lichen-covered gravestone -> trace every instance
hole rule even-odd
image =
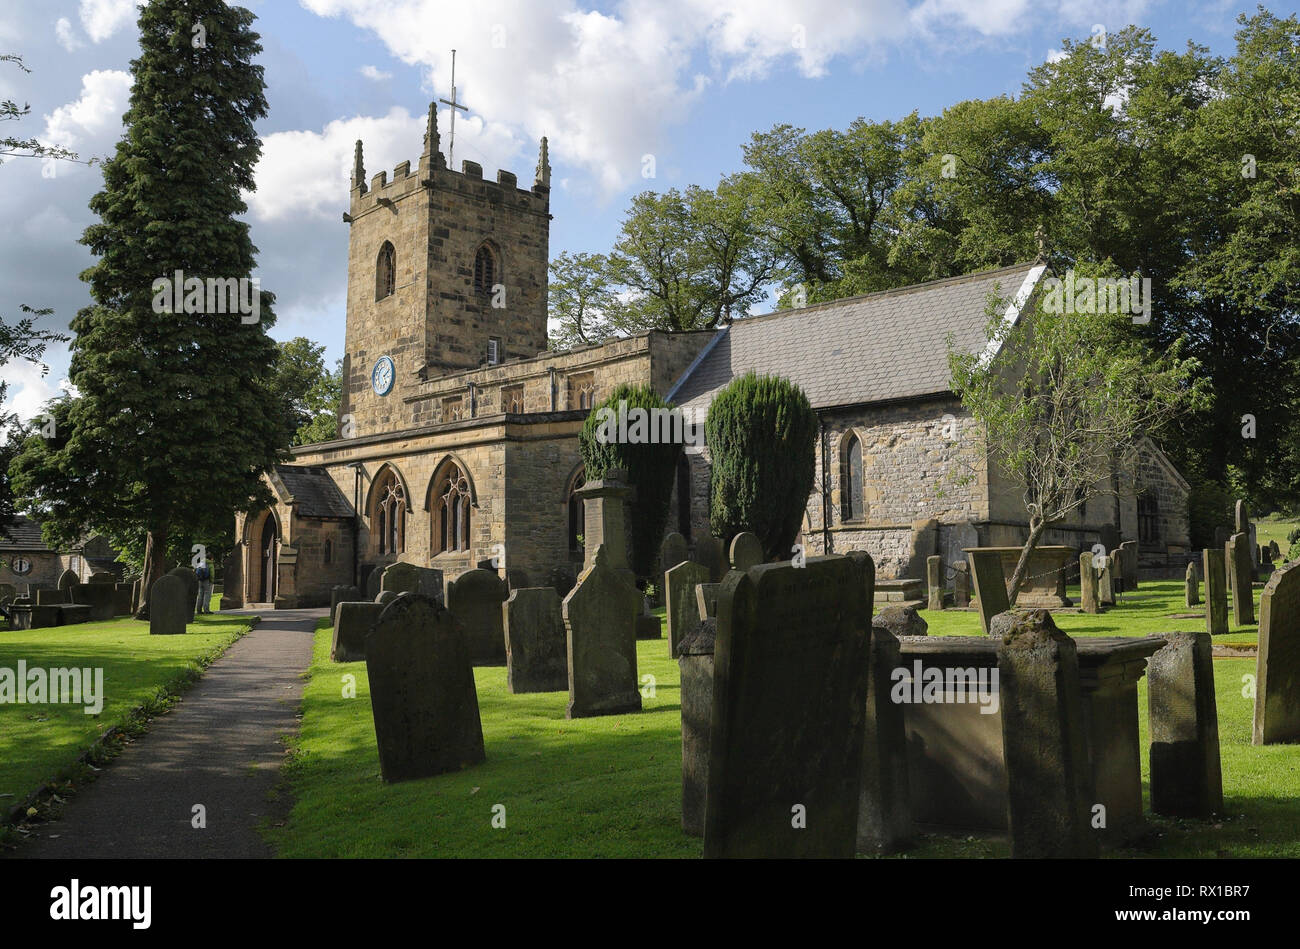
[[[1093,556],[1090,552],[1083,552],[1079,558],[1080,582],[1081,591],[1079,605],[1083,613],[1095,614],[1100,612],[1100,603],[1097,574],[1094,567]]]
[[[1300,741],[1300,561],[1295,561],[1274,572],[1264,589],[1261,600],[1252,743],[1258,745]]]
[[[580,575],[577,586],[563,601],[563,613],[566,630],[570,701],[565,712],[568,719],[639,711],[643,705],[638,687],[635,625],[643,596],[608,563],[602,544],[593,555],[592,565]]]
[[[1207,632],[1212,635],[1220,635],[1228,633],[1226,576],[1224,552],[1216,547],[1203,549],[1203,570],[1205,581],[1205,595]]]
[[[484,569],[475,569],[466,572],[447,586],[447,605],[465,631],[466,642],[472,664],[476,666],[499,666],[507,663],[502,605],[510,594],[507,585],[495,572]]]
[[[985,550],[974,548],[966,551],[974,585],[974,590],[978,603],[981,626],[985,634],[988,635],[992,618],[1010,608],[1000,554],[995,550]]]
[[[361,661],[366,658],[365,647],[366,637],[384,609],[384,605],[367,601],[342,601],[336,606],[331,653],[331,660],[337,662],[348,662]]]
[[[741,532],[734,537],[731,543],[729,556],[731,568],[738,570],[747,570],[762,563],[764,559],[764,553],[762,543],[756,535],[750,532]]]
[[[189,597],[183,579],[171,573],[158,578],[152,585],[149,596],[149,619],[151,635],[175,635],[185,633],[187,617],[192,615],[193,600]]]
[[[367,672],[382,778],[390,783],[456,771],[486,760],[473,671],[462,631],[452,614],[432,598],[418,594],[404,594],[385,607],[365,643]]]
[[[688,546],[686,540],[680,533],[672,532],[665,537],[661,550],[661,558],[662,572],[666,572],[681,563],[688,559]]]
[[[193,622],[195,616],[194,609],[198,594],[199,584],[196,572],[192,568],[182,566],[169,571],[168,575],[180,578],[184,582],[188,604],[188,613],[187,622]]]
[[[1206,818],[1223,810],[1222,782],[1211,639],[1208,633],[1169,633],[1164,635],[1168,644],[1148,659],[1148,693],[1150,746],[1150,799],[1153,812],[1173,817]]]
[[[1195,563],[1189,561],[1185,575],[1185,605],[1189,607],[1200,605],[1199,580]]]
[[[1104,565],[1099,572],[1097,581],[1098,589],[1098,598],[1100,606],[1116,606],[1115,589],[1115,565],[1113,556],[1104,556]]]
[[[561,599],[555,589],[548,587],[514,589],[502,607],[507,655],[507,687],[512,694],[565,691],[568,687],[567,649]]]
[[[442,602],[444,594],[443,575],[442,571],[434,568],[423,567],[404,562],[398,562],[385,567],[380,580],[380,592],[385,591],[419,593]]]
[[[682,747],[682,829],[687,834],[699,837],[704,835],[705,799],[707,786],[712,705],[713,661],[716,632],[716,620],[711,618],[703,621],[696,620],[694,629],[682,636],[678,645],[681,692]]]
[[[857,836],[868,678],[870,594],[862,566],[846,556],[810,557],[801,569],[787,563],[767,564],[727,575],[719,592],[704,847],[705,858],[852,858]]]
[[[362,599],[361,592],[356,586],[346,585],[335,585],[331,590],[330,620],[332,625],[336,618],[338,605],[342,602],[356,602]]]
[[[1248,538],[1245,534],[1237,533],[1230,539],[1229,546],[1232,551],[1232,559],[1227,565],[1228,570],[1232,571],[1232,606],[1236,625],[1250,625],[1255,623],[1253,595],[1253,566],[1249,548]]]
[[[688,560],[680,563],[665,572],[665,602],[671,657],[676,659],[681,639],[696,628],[700,620],[697,605],[696,586],[709,581],[709,571],[701,565]]]
[[[927,575],[927,608],[931,610],[942,610],[944,606],[944,598],[942,578],[942,556],[929,556],[926,561]]]

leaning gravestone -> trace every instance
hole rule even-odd
[[[380,592],[386,591],[418,593],[442,602],[444,594],[443,574],[440,569],[421,567],[410,563],[398,562],[389,565],[384,569],[380,581]]]
[[[665,537],[661,550],[661,556],[662,574],[688,559],[688,546],[686,540],[680,533],[672,532]]]
[[[1211,635],[1220,635],[1228,633],[1226,577],[1224,552],[1216,547],[1203,549],[1203,570],[1205,581],[1205,596],[1207,632]]]
[[[167,574],[155,581],[150,589],[149,598],[149,619],[151,635],[169,635],[184,634],[188,616],[191,616],[192,597],[187,605],[187,591],[183,579],[172,574]]]
[[[467,572],[448,584],[447,605],[464,630],[471,663],[476,666],[499,666],[506,664],[506,652],[502,605],[510,594],[507,585],[493,570],[475,569]]]
[[[988,635],[993,617],[1010,609],[1000,553],[995,550],[984,550],[977,548],[966,549],[973,579],[975,595],[978,601],[980,621],[984,633]]]
[[[331,588],[330,620],[332,625],[335,620],[339,603],[360,601],[362,597],[360,591],[356,586],[348,585],[337,585]]]
[[[486,760],[473,670],[462,630],[451,613],[432,597],[407,593],[386,606],[365,642],[367,672],[382,778],[389,783],[453,772]]]
[[[729,557],[731,569],[740,570],[747,570],[764,562],[764,555],[762,543],[756,535],[750,532],[741,532],[734,537],[731,543]]]
[[[570,699],[566,711],[566,719],[639,711],[643,705],[638,687],[635,626],[643,596],[611,566],[601,545],[593,555],[592,565],[581,573],[576,588],[563,600],[563,613],[566,630]]]
[[[696,586],[709,581],[709,571],[699,564],[686,560],[665,572],[665,604],[671,658],[677,658],[680,641],[698,626],[700,619],[697,605]]]
[[[1150,743],[1150,799],[1153,812],[1172,817],[1207,818],[1223,810],[1223,795],[1211,639],[1208,633],[1169,633],[1164,636],[1168,644],[1148,659],[1148,694]]]
[[[857,562],[845,556],[809,557],[801,569],[788,563],[765,564],[745,572],[729,572],[719,591],[705,829],[704,856],[709,858],[766,857],[853,857],[857,835],[868,680],[869,618],[872,599],[871,579]]]
[[[1048,610],[1032,610],[1008,613],[997,618],[992,634],[998,639],[997,656],[1011,854],[1012,858],[1096,857],[1099,841],[1090,829],[1092,786],[1076,643],[1056,627]]]
[[[706,567],[710,572],[711,582],[719,583],[728,569],[727,554],[722,541],[713,535],[705,535],[698,540],[696,546],[695,561]]]
[[[168,575],[175,576],[181,579],[185,585],[186,593],[188,600],[188,617],[187,622],[193,622],[195,614],[194,610],[198,594],[199,584],[195,571],[191,568],[182,566],[169,571]]]
[[[1189,562],[1185,574],[1185,605],[1189,608],[1200,604],[1199,582],[1195,562]]]
[[[1089,552],[1082,552],[1079,558],[1080,584],[1080,608],[1084,613],[1095,614],[1100,612],[1100,603],[1097,572],[1094,567],[1094,555]]]
[[[720,584],[714,583],[701,583],[696,586],[696,601],[699,620],[717,617],[717,600]]]
[[[365,647],[366,637],[386,605],[365,601],[343,601],[336,605],[331,652],[331,660],[335,662],[348,662],[361,661],[366,658]]]
[[[1255,623],[1253,593],[1253,565],[1249,550],[1248,537],[1244,534],[1238,533],[1230,540],[1229,545],[1232,550],[1232,561],[1227,564],[1227,568],[1232,572],[1232,602],[1234,621],[1237,625],[1251,625]]]
[[[1261,600],[1252,742],[1257,745],[1300,741],[1300,561],[1294,561],[1274,572],[1264,589]]]
[[[515,589],[502,607],[505,635],[508,690],[514,694],[541,692],[562,692],[568,688],[567,648],[561,600],[557,592],[549,587]]]

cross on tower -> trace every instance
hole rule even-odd
[[[451,107],[450,130],[448,157],[448,164],[454,171],[454,150],[455,120],[456,110],[468,111],[467,107],[457,101],[455,81],[455,62],[456,50],[452,49],[452,72],[451,99],[440,99],[439,101]]]

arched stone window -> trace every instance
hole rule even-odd
[[[377,258],[376,271],[376,301],[381,300],[395,293],[395,275],[396,271],[395,252],[393,245],[386,240],[381,247]]]
[[[372,531],[379,554],[399,554],[404,552],[405,528],[407,502],[403,486],[392,468],[384,470],[371,493],[375,500],[372,512]]]
[[[472,494],[467,475],[456,462],[448,461],[440,469],[431,486],[430,505],[432,513],[433,547],[434,554],[470,550],[470,537]]]
[[[499,268],[496,254],[487,243],[481,245],[476,253],[474,265],[474,290],[482,292],[491,292],[494,285],[499,282]]]
[[[579,538],[584,534],[585,526],[584,501],[576,493],[585,483],[585,469],[580,467],[569,480],[565,496],[566,504],[568,549],[572,552],[582,551],[583,545]]]
[[[328,565],[332,563],[332,540],[326,539],[323,546],[323,562]]]
[[[840,479],[840,506],[842,522],[861,520],[865,515],[863,487],[863,471],[862,444],[856,433],[850,432],[845,438],[841,446],[840,459],[841,468]]]

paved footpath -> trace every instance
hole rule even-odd
[[[262,817],[285,814],[288,804],[268,799],[285,754],[281,736],[297,730],[296,714],[305,682],[301,676],[311,662],[314,623],[329,612],[324,609],[259,611],[263,621],[224,653],[170,711],[154,720],[149,731],[124,749],[92,782],[68,800],[60,820],[34,826],[32,838],[10,854],[17,858],[218,858],[271,857],[272,852],[255,829]],[[197,803],[206,807],[206,829],[192,828],[193,808]]]

